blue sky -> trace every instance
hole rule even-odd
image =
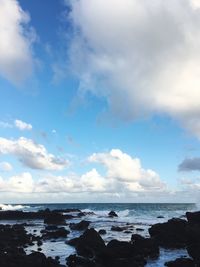
[[[163,4],[161,0],[157,0],[153,2],[133,0],[113,0],[108,2],[104,0],[47,1],[21,0],[0,0],[0,165],[0,202],[188,202],[197,202],[200,188],[199,172],[200,168],[199,144],[200,132],[200,79],[199,54],[200,34],[200,10],[198,1],[190,0],[169,1]]]

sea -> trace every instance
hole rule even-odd
[[[145,237],[149,237],[148,228],[150,228],[152,224],[165,222],[173,217],[178,218],[184,218],[187,211],[195,211],[200,210],[200,206],[192,203],[64,203],[60,204],[57,203],[53,204],[0,204],[0,210],[12,210],[35,211],[42,210],[48,208],[51,210],[58,209],[66,209],[70,208],[79,209],[87,214],[87,215],[81,218],[74,218],[68,221],[69,223],[74,222],[76,223],[83,219],[91,221],[90,227],[94,227],[97,231],[101,229],[105,229],[107,233],[102,237],[107,244],[111,239],[116,239],[124,241],[130,241],[132,234],[139,234]],[[75,253],[74,248],[66,244],[66,241],[81,235],[81,231],[71,231],[67,238],[68,239],[49,240],[45,241],[41,247],[43,253],[47,256],[55,257],[59,255],[61,264],[66,264],[66,257]],[[182,249],[178,249],[170,250],[161,248],[159,258],[155,260],[148,260],[146,267],[162,267],[166,261],[173,260],[179,257],[184,257],[188,256],[186,250]],[[29,226],[27,227],[27,231],[31,233],[36,230],[38,235],[43,228],[44,230],[44,225],[42,221],[37,220],[32,222],[35,227]],[[133,226],[131,233],[128,233],[111,231],[111,226],[118,226],[122,227],[128,224],[134,225]],[[113,218],[109,218],[108,213],[112,210],[118,214],[118,217]],[[37,251],[37,244],[28,248],[26,252],[30,253],[33,251]],[[20,223],[16,221],[9,222],[3,221],[0,223]],[[73,211],[72,214],[77,215]],[[67,225],[65,229],[69,229]]]

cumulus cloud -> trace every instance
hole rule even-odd
[[[159,190],[163,190],[167,187],[164,182],[162,182],[158,174],[154,171],[150,169],[146,169],[142,168],[140,160],[138,158],[134,158],[118,149],[113,149],[109,152],[105,153],[95,153],[89,157],[88,161],[98,163],[106,167],[106,178],[114,182],[114,184],[117,182],[121,182],[128,190],[133,191],[138,191]]]
[[[20,138],[16,140],[12,140],[4,138],[0,138],[0,154],[10,154],[14,156],[25,166],[33,169],[48,170],[61,170],[65,168],[65,167],[69,165],[69,161],[68,160],[57,157],[52,154],[49,153],[43,145],[35,143],[33,140],[25,138],[26,137],[20,137]]]
[[[74,31],[69,53],[69,59],[71,63],[71,68],[80,80],[79,93],[83,95],[88,92],[100,97],[105,97],[112,113],[123,119],[132,120],[139,117],[157,114],[164,114],[178,121],[190,131],[200,137],[200,64],[200,30],[200,14],[199,1],[193,0],[171,0],[167,1],[159,0],[150,1],[146,0],[76,0],[71,2],[70,20],[74,27]]]
[[[15,122],[14,121],[16,127],[20,130],[32,130],[32,125],[20,120],[16,119]]]
[[[1,38],[0,47],[0,75],[16,84],[18,84],[22,82],[30,76],[33,70],[34,60],[33,61],[32,44],[36,39],[36,35],[33,29],[29,26],[30,18],[29,14],[22,10],[18,1],[16,0],[0,0],[0,40]]]
[[[143,194],[149,196],[153,193],[158,194],[169,192],[164,182],[162,182],[158,174],[151,170],[147,170],[143,169],[139,159],[133,158],[127,154],[124,153],[118,149],[114,149],[106,153],[97,153],[90,156],[88,161],[91,163],[97,163],[105,167],[106,171],[104,174],[99,172],[96,168],[94,168],[82,174],[71,173],[65,176],[59,175],[60,176],[49,174],[41,175],[35,180],[29,172],[13,176],[7,179],[0,178],[0,191],[8,192],[41,193],[66,193],[72,195],[74,193],[80,193],[81,195],[88,194],[102,194],[106,196],[118,197],[136,194]]]
[[[5,171],[5,172],[13,170],[12,169],[12,165],[10,163],[6,162],[0,162],[0,171]]]
[[[179,171],[199,171],[200,169],[200,158],[196,157],[197,158],[188,158],[184,159],[182,163],[179,166]]]

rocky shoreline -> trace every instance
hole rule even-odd
[[[173,218],[166,222],[152,225],[149,229],[149,237],[144,237],[138,234],[132,234],[130,241],[121,241],[114,239],[106,243],[103,239],[103,235],[107,232],[103,229],[97,231],[90,226],[90,221],[82,219],[88,214],[77,209],[50,210],[48,209],[35,212],[13,211],[0,211],[0,267],[59,267],[63,266],[74,267],[141,267],[145,266],[148,260],[158,258],[160,253],[160,248],[174,249],[181,248],[187,249],[188,257],[183,257],[170,262],[166,262],[164,266],[175,267],[200,267],[200,212],[187,212],[184,219],[180,218]],[[51,240],[56,242],[57,239],[61,239],[67,244],[74,247],[76,252],[66,258],[66,265],[60,264],[58,256],[54,258],[48,257],[43,253],[41,247],[45,240]],[[132,224],[128,224],[122,227],[116,226],[111,227],[111,231],[115,231],[131,233],[133,226]],[[31,224],[33,220],[42,220],[44,225],[43,229],[38,233],[33,224]],[[72,239],[68,238],[69,233],[74,231],[80,231],[80,236]],[[36,245],[37,250],[27,254],[26,249]],[[109,218],[114,218],[118,215],[112,210],[108,215]],[[17,221],[17,224],[4,224],[3,221]],[[71,218],[79,219],[79,223],[70,223]],[[27,232],[26,227],[31,225],[32,233]]]

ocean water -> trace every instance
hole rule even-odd
[[[174,203],[167,204],[155,203],[104,203],[83,203],[79,204],[75,203],[59,204],[24,204],[12,205],[0,204],[0,209],[5,210],[13,210],[36,211],[43,209],[49,208],[50,210],[59,209],[76,208],[81,210],[84,212],[93,212],[93,214],[89,214],[81,218],[74,218],[68,222],[78,222],[83,219],[91,221],[90,227],[94,227],[97,231],[104,228],[108,233],[102,237],[106,243],[113,239],[128,241],[131,239],[131,235],[135,233],[148,237],[148,228],[153,224],[160,222],[164,222],[173,217],[180,218],[184,218],[186,211],[193,211],[198,210],[198,205],[184,203],[180,204]],[[64,243],[66,240],[59,239],[61,240],[49,240],[44,242],[42,246],[42,252],[48,256],[53,256],[51,257],[60,256],[60,262],[64,264],[66,257],[75,252],[74,248]],[[187,252],[183,249],[179,250],[169,250],[161,249],[160,256],[157,260],[151,261],[149,260],[146,266],[151,267],[153,266],[158,267],[163,266],[166,261],[172,260],[182,256],[187,256]],[[131,226],[131,233],[117,232],[111,231],[111,226],[126,226],[128,222]],[[27,231],[32,232],[36,228],[38,235],[44,227],[43,221],[34,221],[35,227],[27,227]],[[67,239],[67,240],[78,236],[82,233],[78,231],[71,231]],[[112,209],[118,214],[118,218],[109,218],[108,214]],[[33,251],[37,251],[37,244],[27,249],[27,253]],[[16,222],[9,222],[10,223],[17,223]],[[7,222],[1,222],[4,223],[9,223]],[[68,226],[66,226],[67,230]]]

